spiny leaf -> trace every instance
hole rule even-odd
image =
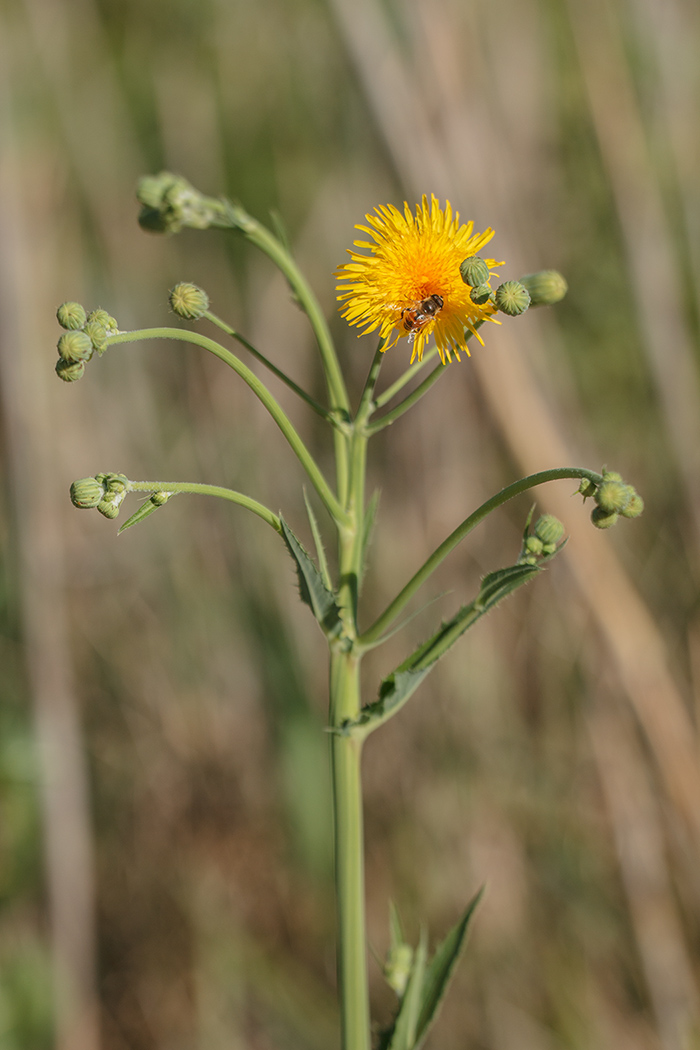
[[[345,727],[348,731],[355,727],[362,729],[362,735],[367,735],[394,715],[408,700],[437,662],[473,624],[509,594],[541,571],[537,565],[518,564],[489,574],[483,578],[479,593],[474,601],[462,607],[453,618],[443,623],[438,631],[418,648],[393,672],[381,681],[378,699],[364,707],[356,720]]]
[[[296,565],[297,569],[300,597],[311,609],[325,634],[330,638],[337,636],[341,630],[340,612],[333,594],[326,586],[321,574],[311,558],[288,524],[279,516],[286,545]]]
[[[471,920],[483,894],[483,886],[469,903],[462,917],[438,946],[427,969],[422,988],[422,999],[414,1046],[416,1050],[422,1045],[434,1021],[451,979],[457,962],[463,950]]]
[[[154,503],[152,497],[141,504],[137,511],[128,518],[121,526],[118,531],[118,535],[122,533],[127,529],[143,521],[167,502],[167,499],[160,502]],[[161,497],[168,495],[168,499],[173,494],[159,493]]]
[[[410,975],[405,992],[400,1004],[398,1013],[394,1022],[391,1039],[387,1046],[387,1050],[412,1050],[415,1045],[416,1036],[421,1010],[427,958],[427,938],[423,930],[416,950]]]
[[[316,517],[308,497],[305,487],[303,493],[308,516],[317,554],[321,576],[324,584],[330,593],[333,590],[323,544]]]

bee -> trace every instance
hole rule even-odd
[[[411,339],[415,337],[429,322],[435,318],[444,305],[444,298],[437,294],[433,294],[424,299],[414,301],[401,311],[401,319],[405,330],[411,333]]]

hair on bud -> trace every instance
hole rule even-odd
[[[599,529],[606,529],[612,527],[618,520],[619,516],[617,512],[607,512],[597,505],[591,513],[591,520],[594,526]]]

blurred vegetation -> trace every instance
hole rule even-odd
[[[117,541],[113,525],[68,505],[70,481],[102,471],[233,485],[268,503],[304,531],[300,474],[261,408],[221,365],[188,347],[154,344],[114,350],[70,388],[54,378],[55,306],[67,298],[108,308],[126,328],[167,322],[167,288],[183,278],[207,288],[215,310],[322,397],[311,334],[270,265],[228,234],[150,238],[136,227],[136,177],[167,166],[210,194],[236,197],[261,220],[278,212],[332,323],[357,388],[374,349],[335,317],[333,272],[367,210],[434,191],[482,228],[493,224],[505,277],[553,265],[566,275],[571,290],[562,305],[498,328],[410,415],[376,439],[374,481],[383,490],[367,602],[376,612],[468,511],[521,472],[559,465],[561,444],[575,464],[619,470],[646,498],[646,515],[609,535],[594,534],[578,501],[563,502],[571,543],[545,577],[479,625],[399,718],[371,739],[366,759],[369,938],[381,955],[388,941],[388,898],[396,898],[409,929],[443,933],[481,883],[488,885],[470,948],[431,1042],[442,1050],[697,1047],[700,1029],[700,816],[697,724],[700,672],[699,542],[700,12],[693,0],[466,0],[67,0],[5,0],[0,17],[0,335],[2,410],[0,506],[0,1047],[4,1050],[243,1050],[289,1050],[335,1046],[333,925],[326,757],[324,645],[296,598],[291,564],[281,546],[239,510],[184,497]],[[450,591],[377,656],[366,690],[445,614],[474,593],[479,575],[514,558],[528,502],[501,513],[449,562],[431,595]],[[320,449],[326,434],[280,391],[306,441]],[[392,1004],[375,965],[373,994],[380,1021]],[[402,366],[405,343],[386,362],[387,381]]]

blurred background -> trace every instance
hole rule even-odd
[[[162,342],[119,347],[89,365],[83,382],[66,386],[55,377],[56,306],[68,298],[109,309],[123,329],[170,323],[166,292],[179,279],[207,288],[215,310],[320,398],[324,391],[309,327],[269,262],[229,233],[153,237],[138,229],[133,189],[140,174],[172,168],[208,194],[235,197],[263,222],[277,211],[332,324],[356,396],[375,346],[338,320],[333,275],[367,210],[433,192],[482,229],[491,224],[503,279],[556,266],[571,286],[563,304],[505,321],[410,413],[375,440],[371,481],[383,493],[364,606],[368,624],[436,545],[484,498],[522,474],[564,464],[617,469],[646,499],[645,516],[600,534],[568,481],[538,491],[538,506],[563,518],[571,541],[547,573],[470,631],[396,720],[372,737],[365,755],[369,927],[375,952],[386,952],[390,897],[414,939],[425,921],[435,943],[482,883],[488,888],[465,957],[430,1043],[431,1048],[685,1050],[700,1042],[700,692],[700,399],[698,383],[700,235],[700,10],[694,0],[71,0],[5,0],[0,15],[0,541],[0,1048],[13,1050],[324,1050],[337,1045],[323,636],[296,597],[292,566],[278,538],[239,508],[185,496],[117,540],[115,523],[69,505],[69,483],[100,471],[232,485],[271,505],[309,542],[298,464],[250,391],[219,363],[193,348]],[[366,694],[436,623],[474,595],[481,574],[515,560],[530,499],[505,507],[451,556],[424,596],[443,596],[368,664]],[[273,379],[273,389],[328,469],[331,451],[323,425]],[[373,1014],[388,1021],[393,998],[372,963]],[[385,381],[397,376],[408,358],[405,341],[386,357]]]

